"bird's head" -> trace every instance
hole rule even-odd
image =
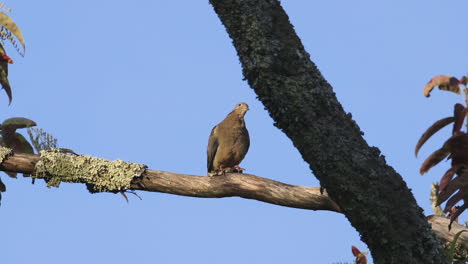
[[[239,103],[239,105],[238,103],[234,109],[235,112],[242,116],[244,116],[247,111],[249,110],[249,106],[245,103]]]
[[[4,53],[2,53],[0,58],[1,60],[6,62],[10,64],[13,64],[14,63],[12,59],[7,55]]]

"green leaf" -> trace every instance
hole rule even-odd
[[[456,242],[460,236],[463,232],[466,232],[466,230],[461,230],[461,231],[457,233],[454,237],[453,241],[451,242],[449,250],[447,255],[448,255],[449,264],[453,262],[455,247],[456,247]]]

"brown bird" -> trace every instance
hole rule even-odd
[[[246,103],[238,103],[232,112],[228,114],[226,118],[212,129],[209,139],[207,154],[207,162],[208,176],[220,175],[229,172],[242,172],[243,169],[238,166],[247,153],[250,144],[249,135],[245,125],[244,117],[249,108]]]

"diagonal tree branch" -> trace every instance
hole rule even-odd
[[[428,224],[421,209],[400,175],[388,165],[378,149],[370,146],[366,143],[358,126],[346,112],[338,101],[331,87],[311,60],[278,0],[209,0],[232,40],[240,60],[244,76],[279,128],[289,137],[322,185],[342,210],[352,225],[361,235],[362,240],[368,245],[375,263],[446,263],[443,248]],[[311,30],[322,25],[311,25]]]

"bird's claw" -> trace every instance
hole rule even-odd
[[[219,169],[213,172],[210,172],[206,175],[210,177],[216,176],[219,176],[226,175],[226,173],[244,173],[242,172],[246,169],[239,167],[239,165],[235,165],[234,167],[227,167],[225,168],[221,166]]]
[[[239,165],[235,165],[234,168],[234,172],[240,173],[244,173],[242,172],[246,169],[245,168],[241,168]]]

